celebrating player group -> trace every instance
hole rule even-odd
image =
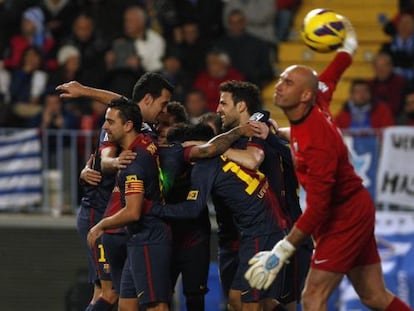
[[[260,89],[250,82],[228,81],[220,84],[220,98],[216,112],[222,126],[220,133],[206,121],[193,126],[183,122],[184,106],[169,101],[175,88],[163,77],[155,73],[146,73],[136,82],[131,99],[109,91],[88,87],[74,81],[58,86],[62,97],[89,97],[108,105],[98,147],[81,172],[80,179],[85,189],[78,217],[79,234],[88,252],[91,282],[95,283],[95,291],[87,310],[112,310],[117,305],[119,310],[169,310],[173,308],[172,297],[178,275],[182,274],[183,290],[187,310],[204,311],[210,255],[210,226],[208,204],[214,206],[217,224],[218,255],[220,280],[228,310],[284,310],[295,311],[300,302],[303,311],[326,311],[328,298],[346,274],[363,303],[372,310],[402,311],[412,309],[385,288],[374,234],[375,206],[349,161],[347,149],[328,109],[332,94],[343,73],[352,64],[352,57],[358,46],[355,32],[350,22],[343,16],[336,15],[335,31],[343,37],[335,48],[335,55],[324,71],[318,75],[312,68],[297,64],[284,69],[275,86],[274,95],[275,105],[282,109],[290,123],[290,128],[280,128],[261,107]],[[299,207],[298,189],[300,183],[306,192],[306,206]],[[326,10],[319,10],[314,14],[326,14]]]

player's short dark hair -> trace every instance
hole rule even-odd
[[[165,89],[171,93],[174,91],[174,86],[167,81],[162,75],[154,72],[147,72],[142,75],[133,87],[132,100],[136,102],[140,102],[146,94],[150,94],[152,97],[156,98],[160,97],[163,89]]]
[[[174,123],[188,123],[188,115],[184,105],[177,101],[170,101],[166,106],[166,113],[173,117],[174,121]]]
[[[194,125],[179,123],[174,126],[168,130],[167,136],[167,140],[169,143],[178,142],[182,142],[191,140],[206,141],[210,140],[214,135],[214,131],[209,125],[200,123]]]
[[[212,124],[216,129],[218,134],[222,128],[222,124],[220,116],[216,113],[212,112],[207,112],[200,117],[199,123],[201,123],[210,126],[209,124]]]
[[[227,92],[232,94],[232,98],[235,104],[241,101],[245,101],[248,111],[250,115],[255,112],[260,110],[262,105],[261,102],[261,93],[259,87],[252,83],[251,82],[230,80],[232,81],[227,81],[220,84],[220,92]]]
[[[133,122],[134,128],[138,134],[141,130],[142,124],[142,117],[141,112],[137,104],[133,101],[124,97],[114,99],[108,104],[108,108],[112,108],[119,111],[119,115],[124,124],[129,121]]]

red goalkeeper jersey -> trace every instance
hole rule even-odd
[[[339,220],[342,214],[340,210],[352,208],[352,195],[363,188],[362,181],[356,173],[348,158],[348,151],[340,132],[334,123],[329,108],[329,104],[336,86],[342,74],[352,61],[351,56],[344,52],[339,52],[331,63],[319,76],[319,90],[315,104],[308,114],[302,119],[296,122],[291,122],[291,147],[295,163],[295,170],[300,183],[306,191],[306,207],[304,213],[298,220],[296,225],[300,230],[317,238],[322,233],[329,229],[329,223],[333,220]],[[358,217],[359,213],[351,214],[350,218],[348,209],[347,218],[343,220],[348,224]]]

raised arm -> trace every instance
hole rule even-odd
[[[62,92],[59,96],[63,99],[85,97],[90,98],[106,105],[112,100],[123,96],[117,93],[101,89],[86,86],[76,81],[72,81],[67,83],[62,84],[56,87],[56,90]]]

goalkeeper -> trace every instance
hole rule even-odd
[[[318,78],[312,68],[300,65],[290,66],[282,73],[275,87],[275,102],[284,112],[290,123],[290,141],[297,177],[306,192],[306,208],[286,238],[278,242],[271,251],[259,252],[249,260],[250,267],[244,275],[253,288],[262,289],[269,287],[281,269],[299,246],[309,235],[313,236],[316,246],[302,296],[302,306],[304,311],[316,311],[327,310],[328,298],[346,274],[362,302],[368,307],[374,310],[411,310],[407,305],[385,288],[378,251],[374,235],[375,215],[375,206],[368,192],[355,172],[348,158],[348,151],[329,111],[329,103],[336,85],[346,68],[350,66],[357,44],[356,36],[350,22],[344,18],[347,34],[343,45],[337,52],[333,60]],[[267,139],[271,144],[272,136],[266,126],[259,122],[251,122],[251,126],[258,136]]]

